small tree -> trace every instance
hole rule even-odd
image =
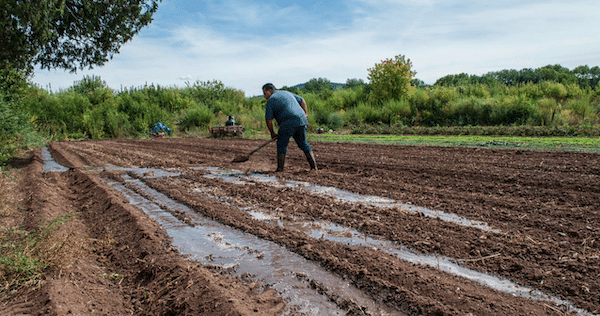
[[[405,59],[405,55],[398,55],[391,59],[387,59],[376,65],[372,68],[368,69],[369,73],[368,78],[371,83],[371,101],[379,104],[389,100],[398,100],[410,97],[417,88],[411,86],[412,77],[417,73],[411,70],[412,64],[409,59]]]
[[[327,90],[333,90],[333,85],[330,80],[329,80],[325,78],[314,78],[305,83],[303,89],[303,90],[307,92],[319,93],[320,92]]]
[[[358,79],[354,78],[352,79],[347,79],[344,88],[352,89],[358,87],[363,87],[367,85],[362,79]]]

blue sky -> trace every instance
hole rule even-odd
[[[479,75],[504,69],[538,68],[550,64],[559,64],[570,69],[580,65],[600,66],[600,29],[598,19],[600,15],[600,0],[532,1],[507,0],[499,1],[377,0],[307,1],[232,0],[214,1],[163,0],[151,24],[144,29],[104,66],[71,74],[61,70],[37,70],[32,82],[55,92],[70,86],[85,75],[100,76],[111,88],[138,87],[148,84],[184,87],[187,82],[219,80],[229,87],[242,90],[249,96],[261,94],[260,87],[268,81],[278,86],[290,86],[320,77],[343,83],[350,78],[367,79],[368,69],[381,61],[400,54],[411,60],[416,77],[430,84],[448,74],[466,73]]]

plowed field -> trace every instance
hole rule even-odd
[[[253,279],[229,273],[205,260],[195,260],[182,255],[162,226],[129,200],[109,182],[130,186],[124,178],[130,176],[206,218],[280,246],[348,282],[374,302],[402,315],[531,315],[600,314],[600,153],[527,151],[514,149],[457,148],[330,143],[311,143],[320,170],[310,172],[304,154],[291,142],[284,173],[274,173],[276,158],[274,145],[267,146],[243,163],[231,164],[233,158],[247,153],[260,144],[261,140],[229,139],[167,138],[163,139],[54,142],[48,147],[55,161],[70,169],[64,172],[43,172],[40,150],[17,166],[26,172],[17,190],[27,211],[25,227],[36,227],[42,220],[72,213],[76,214],[65,228],[79,251],[67,268],[50,275],[39,290],[0,306],[0,314],[101,315],[291,315],[290,301],[269,285]],[[281,219],[331,223],[383,242],[400,245],[417,254],[443,258],[474,273],[482,272],[530,290],[533,298],[492,288],[474,279],[448,272],[431,265],[414,264],[382,248],[362,246],[311,235],[300,229],[263,220],[243,210],[249,206]],[[359,303],[338,299],[330,291],[326,296],[348,315],[378,314]],[[171,176],[146,177],[130,171],[141,168],[170,171]],[[184,214],[170,212],[184,224],[190,221]],[[321,292],[328,292],[328,284],[312,283]],[[370,203],[368,197],[383,200],[384,204]],[[311,187],[328,188],[328,195]],[[276,181],[262,181],[262,177],[276,177]],[[342,194],[352,195],[353,200],[343,199]],[[211,197],[198,193],[211,191]]]

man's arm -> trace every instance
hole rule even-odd
[[[307,105],[305,100],[303,99],[301,103],[300,102],[300,106],[303,110],[307,118],[308,116],[307,109]]]
[[[265,119],[268,130],[269,129],[271,136],[272,139],[277,137],[277,135],[274,131],[273,123],[273,119]]]

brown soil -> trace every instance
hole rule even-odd
[[[320,170],[309,172],[304,154],[291,143],[284,172],[277,177],[334,187],[362,194],[386,197],[487,223],[501,233],[466,227],[397,209],[381,209],[360,204],[343,203],[331,198],[260,184],[241,186],[203,177],[202,171],[190,171],[189,166],[214,166],[269,174],[276,166],[274,146],[266,147],[241,164],[230,163],[234,157],[246,154],[263,142],[258,140],[232,139],[159,138],[143,140],[113,140],[52,143],[49,147],[56,161],[71,169],[63,173],[43,173],[39,150],[14,166],[24,171],[14,191],[25,209],[23,222],[28,229],[34,229],[42,220],[72,213],[77,213],[61,230],[68,236],[72,250],[63,269],[52,272],[38,290],[6,301],[0,307],[0,315],[42,314],[55,315],[278,315],[286,304],[274,292],[259,284],[228,276],[216,269],[183,258],[157,223],[139,209],[127,203],[122,195],[104,182],[103,177],[120,178],[118,173],[88,170],[85,166],[105,167],[109,164],[126,167],[187,168],[181,177],[143,180],[149,185],[212,219],[282,245],[292,251],[349,280],[376,300],[409,315],[563,315],[568,313],[550,302],[541,302],[498,292],[466,279],[404,261],[376,249],[349,246],[311,237],[299,232],[256,220],[237,208],[192,194],[195,186],[218,187],[221,194],[279,212],[317,220],[329,220],[381,238],[399,242],[419,252],[453,258],[466,267],[506,278],[571,302],[576,306],[597,315],[600,310],[600,155],[592,153],[370,145],[362,144],[311,143]]]

